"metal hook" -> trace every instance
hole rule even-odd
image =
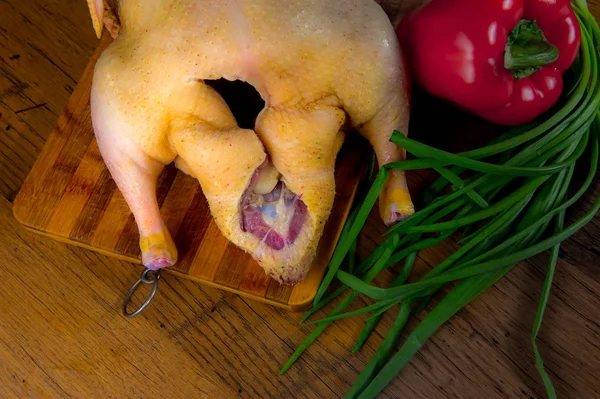
[[[153,270],[146,268],[142,273],[140,278],[136,281],[127,294],[124,300],[122,309],[124,317],[130,318],[134,317],[141,313],[149,304],[153,298],[157,290],[160,277],[160,270]],[[141,283],[146,284],[153,284],[152,289],[148,297],[142,305],[135,311],[130,313],[127,311],[127,307],[130,302],[133,295]]]

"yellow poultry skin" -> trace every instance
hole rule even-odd
[[[344,138],[342,127],[348,122],[370,141],[376,153],[379,165],[404,159],[404,151],[388,141],[394,129],[407,133],[410,103],[401,52],[391,22],[379,5],[371,0],[213,0],[126,0],[116,1],[88,0],[94,27],[99,36],[104,23],[116,40],[104,51],[95,68],[91,98],[93,126],[102,157],[134,215],[139,230],[143,264],[153,270],[174,265],[178,252],[161,218],[156,199],[156,179],[166,164],[174,162],[180,169],[198,179],[217,225],[226,238],[252,255],[270,277],[291,285],[306,277],[335,196],[334,170],[336,157]],[[266,104],[257,118],[254,130],[240,128],[222,97],[203,81],[221,78],[244,81],[255,87]],[[403,172],[391,173],[379,198],[381,219],[388,225],[414,213]],[[275,190],[281,194],[276,202],[264,203]]]

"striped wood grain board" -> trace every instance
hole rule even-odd
[[[94,138],[90,117],[89,98],[94,66],[101,52],[110,42],[110,38],[105,35],[90,61],[48,140],[15,200],[13,207],[14,215],[24,227],[56,239],[141,264],[138,231],[133,216],[105,166]],[[210,214],[207,203],[196,180],[180,172],[171,165],[165,168],[158,181],[157,195],[162,215],[176,243],[179,253],[179,262],[167,270],[174,274],[294,311],[302,310],[309,306],[315,294],[347,216],[366,162],[366,153],[360,143],[348,139],[337,159],[336,184],[337,193],[333,210],[325,229],[314,264],[305,280],[293,287],[281,285],[267,276],[250,256],[229,242],[219,231]]]

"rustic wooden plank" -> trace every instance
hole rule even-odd
[[[91,241],[91,245],[95,247],[110,251],[114,249],[129,218],[131,212],[125,200],[119,190],[113,190],[110,200],[96,227],[94,235]]]
[[[116,185],[112,179],[107,169],[101,169],[101,172],[91,193],[81,213],[77,214],[77,218],[72,230],[69,233],[68,237],[74,240],[85,243],[90,242],[95,233],[96,227],[101,218],[111,197],[112,192],[116,189]],[[59,218],[61,214],[56,217]]]
[[[60,200],[66,189],[68,183],[79,166],[81,162],[86,150],[92,141],[91,120],[90,115],[85,113],[79,114],[73,113],[68,125],[65,128],[70,130],[62,133],[66,137],[66,141],[58,153],[53,164],[45,165],[46,171],[44,178],[40,180],[40,190],[53,196]],[[71,112],[67,110],[67,114]]]
[[[15,209],[15,215],[24,223],[28,223],[40,227],[45,226],[51,216],[51,210],[63,194],[66,183],[76,168],[71,159],[71,152],[62,152],[65,146],[73,149],[74,157],[81,156],[81,147],[87,148],[93,134],[89,117],[84,114],[78,119],[74,119],[73,110],[85,109],[89,101],[89,94],[91,87],[91,78],[93,71],[93,65],[101,53],[102,44],[94,54],[84,73],[84,77],[73,93],[64,111],[59,118],[56,127],[46,143],[48,150],[41,153],[34,165],[42,165],[41,167],[33,168],[28,180],[25,181],[17,197],[20,198]],[[28,212],[33,202],[38,200],[47,205],[44,212],[32,214]],[[63,160],[67,171],[55,173],[51,165],[61,166]],[[29,182],[44,182],[37,191]],[[80,143],[78,139],[87,135],[88,143]],[[72,129],[76,129],[75,135],[71,137]],[[107,42],[103,41],[105,47]]]
[[[210,222],[210,215],[207,202],[201,190],[197,190],[191,203],[190,207],[187,211],[178,234],[174,238],[178,249],[179,259],[175,267],[179,271],[185,272],[190,270],[191,265],[200,244],[206,234],[207,228]],[[212,236],[208,236],[208,245],[212,240]]]
[[[198,183],[194,178],[183,173],[178,173],[173,182],[171,188],[168,192],[160,209],[161,215],[172,237],[176,237],[183,222],[186,212],[189,208],[196,193],[200,188]]]
[[[33,146],[32,152],[35,152],[36,156],[40,153],[46,140],[56,125],[57,118],[60,112],[54,112],[48,106],[45,94],[31,87],[20,77],[18,72],[19,68],[18,59],[2,59],[0,66],[0,74],[4,75],[0,83],[0,103],[2,106],[2,119],[6,126],[23,124],[27,127],[28,135],[24,137],[28,141],[22,143],[23,148],[27,144]],[[65,96],[64,104],[68,100]]]
[[[233,244],[229,243],[219,264],[213,280],[216,283],[232,288],[238,288],[244,275],[249,263],[249,259],[244,251]]]
[[[31,7],[28,3],[16,0],[0,2],[0,33],[3,44],[0,48],[0,58],[9,60],[17,66],[21,80],[31,87],[45,94],[47,106],[57,115],[61,112],[66,100],[70,94],[94,49],[93,31],[84,32],[82,28],[90,19],[85,14],[85,7],[63,4],[59,7],[69,7],[62,10],[43,7]],[[80,18],[77,22],[64,18],[64,10],[77,10]],[[72,31],[65,32],[65,26],[79,26],[77,35]],[[47,24],[49,19],[53,19],[57,27],[49,28]],[[52,29],[51,33],[44,29]],[[81,45],[74,45],[75,41]],[[65,23],[59,24],[62,19]],[[55,3],[55,8],[60,6]],[[70,0],[74,4],[76,0]]]
[[[86,238],[89,240],[89,234],[94,232],[91,227],[86,229],[82,232],[82,224],[81,219],[85,222],[91,221],[94,226],[99,220],[97,214],[93,216],[78,218],[91,197],[99,197],[105,199],[102,194],[95,193],[94,187],[100,178],[104,169],[100,153],[95,141],[92,141],[89,146],[72,178],[67,187],[64,194],[59,202],[54,209],[53,214],[48,224],[47,231],[53,234],[65,236],[70,236],[77,222],[79,222],[77,233],[72,236],[81,241],[84,235],[88,235]],[[92,207],[93,212],[99,209],[96,207]]]
[[[241,278],[238,289],[258,297],[264,297],[267,291],[271,278],[267,276],[262,268],[255,262],[248,262],[246,269]]]
[[[269,285],[266,293],[264,298],[274,301],[282,303],[286,303],[288,302],[294,288],[291,286],[279,283],[274,280],[272,280]]]
[[[3,315],[0,325],[1,386],[4,395],[33,392],[33,397],[135,397],[168,396],[169,384],[177,384],[178,395],[216,397],[237,393],[237,387],[232,387],[232,380],[221,380],[217,371],[211,369],[209,362],[188,351],[186,337],[173,340],[157,319],[143,323],[131,323],[114,312],[122,298],[124,284],[129,285],[138,273],[136,269],[103,256],[96,256],[93,260],[94,264],[118,265],[129,270],[116,285],[118,273],[93,273],[85,250],[70,250],[63,244],[21,231],[12,216],[9,204],[3,197],[0,201],[0,225],[5,233],[0,236],[0,257],[11,257],[10,267],[0,267],[0,276],[5,287],[0,294],[0,311]],[[174,307],[165,301],[166,309],[175,315],[189,307],[179,303]]]
[[[18,133],[25,140],[18,146],[9,146],[13,151],[22,149],[32,153],[39,154],[45,140],[56,124],[56,118],[61,112],[89,58],[96,44],[93,38],[93,32],[84,31],[82,24],[68,18],[52,7],[32,7],[26,2],[6,1],[0,4],[0,73],[5,79],[0,79],[0,129],[13,134]],[[3,157],[1,166],[14,169],[12,174],[2,177],[0,184],[6,197],[13,200],[18,190],[15,184],[21,185],[33,163],[16,162],[15,157],[7,158]],[[38,21],[62,21],[60,25],[52,29],[51,35],[43,31],[47,25]],[[85,17],[86,8],[79,4],[68,9]],[[60,60],[50,58],[46,52],[57,54],[70,54]],[[17,165],[27,165],[27,170],[18,169]],[[79,45],[76,49],[73,45],[76,41]]]
[[[30,166],[34,163],[36,158],[44,143],[43,139],[34,133],[32,129],[21,117],[5,104],[0,95],[0,144],[0,167],[7,172],[0,179],[0,191],[5,197],[14,198],[30,170]]]
[[[199,246],[198,250],[194,256],[186,257],[182,262],[189,261],[182,266],[181,263],[177,265],[184,270],[189,266],[189,274],[204,280],[214,281],[214,277],[220,265],[220,260],[228,247],[229,242],[221,233],[214,221],[210,221],[204,236],[210,239],[203,239]]]
[[[8,342],[4,340],[0,342],[0,357],[4,360],[0,365],[0,374],[13,377],[6,379],[3,385],[3,394],[9,397],[35,397],[42,398],[63,397],[67,396],[65,392],[54,379],[46,374],[43,368],[38,365],[35,359],[31,357],[23,347],[17,343]]]

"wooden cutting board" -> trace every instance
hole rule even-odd
[[[139,234],[133,216],[105,166],[94,138],[91,122],[89,98],[94,66],[103,49],[111,42],[110,37],[105,36],[89,62],[78,84],[13,204],[14,215],[24,227],[52,238],[140,264]],[[176,275],[295,311],[304,310],[311,304],[346,219],[366,164],[366,153],[364,143],[349,139],[339,154],[336,169],[336,196],[334,206],[320,243],[315,261],[306,279],[292,287],[280,284],[268,277],[250,256],[232,244],[222,235],[211,217],[207,203],[196,180],[180,172],[171,165],[159,176],[157,193],[162,215],[179,249],[179,262],[167,271]]]

